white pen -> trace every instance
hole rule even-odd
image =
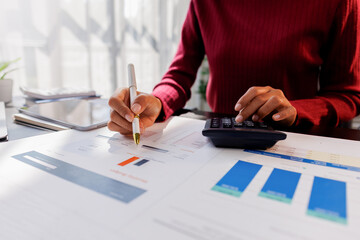
[[[132,64],[128,64],[128,77],[129,81],[130,101],[130,107],[131,107],[137,95],[137,87],[135,73],[134,65]],[[139,115],[135,115],[135,116],[132,123],[133,137],[136,144],[138,145],[140,141],[140,132],[139,119]]]

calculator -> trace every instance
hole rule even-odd
[[[212,118],[207,120],[204,128],[202,132],[203,136],[209,137],[213,144],[217,147],[243,148],[246,149],[266,149],[273,146],[277,141],[286,139],[286,134],[280,131],[275,130],[270,126],[264,122],[256,122],[249,120],[244,121],[240,123],[237,123],[234,118],[223,117],[225,118]]]

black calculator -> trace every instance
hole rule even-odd
[[[212,118],[207,120],[204,128],[202,132],[203,135],[210,138],[213,143],[217,147],[230,147],[234,148],[255,149],[266,149],[273,146],[277,141],[286,139],[286,134],[280,131],[276,131],[270,126],[263,122],[254,122],[249,120],[239,123],[235,122],[235,118],[230,118],[226,117],[224,118]]]

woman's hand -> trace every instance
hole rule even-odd
[[[111,107],[110,120],[107,125],[108,125],[109,130],[118,132],[124,135],[132,134],[132,122],[136,114],[140,114],[140,126],[142,132],[144,129],[152,125],[160,114],[162,108],[162,104],[160,100],[154,96],[150,94],[143,93],[137,92],[137,96],[132,105],[129,109],[130,103],[130,93],[128,88],[117,89],[117,90],[109,100],[109,106]]]
[[[261,120],[270,114],[274,114],[271,117],[273,121],[275,121],[284,126],[290,126],[294,123],[296,119],[297,113],[296,109],[292,106],[285,96],[281,90],[267,86],[265,87],[253,87],[249,88],[247,92],[239,99],[235,106],[235,110],[240,112],[235,119],[237,122],[241,122],[252,116],[252,121],[259,121]]]

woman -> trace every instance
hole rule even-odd
[[[237,114],[236,121],[240,122],[248,118],[258,122],[267,117],[283,126],[316,125],[326,124],[330,126],[337,126],[340,121],[348,121],[360,113],[360,27],[359,0],[255,0],[251,1],[235,0],[192,0],[183,26],[181,40],[175,57],[168,71],[159,84],[155,86],[152,94],[141,93],[129,109],[128,89],[118,89],[109,101],[112,111],[108,129],[125,134],[131,133],[131,124],[134,114],[141,114],[141,127],[145,128],[151,125],[157,120],[163,120],[172,115],[174,111],[183,107],[190,96],[190,89],[195,79],[197,70],[206,54],[209,62],[210,77],[207,89],[208,103],[214,112]]]

